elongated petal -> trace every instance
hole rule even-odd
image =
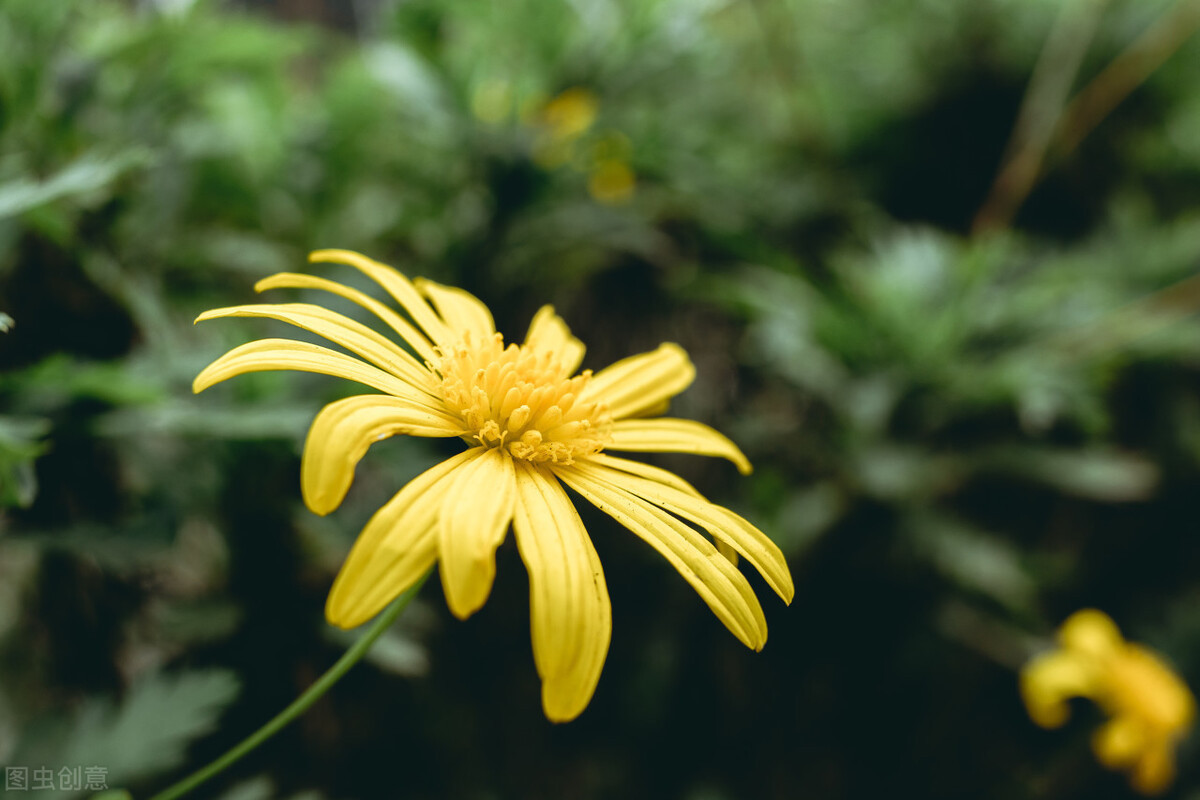
[[[442,499],[451,486],[456,468],[473,457],[473,450],[468,450],[434,466],[411,481],[374,515],[360,534],[335,580],[326,604],[326,617],[330,623],[343,628],[357,627],[375,616],[394,599],[411,586],[434,564],[438,554],[437,519]]]
[[[604,453],[587,456],[585,460],[645,478],[656,483],[661,483],[702,499],[704,498],[694,487],[674,473],[648,464],[612,456]],[[735,565],[738,563],[738,552],[723,539],[713,537],[717,550]]]
[[[681,574],[728,629],[747,646],[759,651],[767,639],[767,628],[761,607],[746,578],[699,532],[614,483],[592,477],[573,467],[555,469],[555,474],[574,490],[650,544]]]
[[[623,420],[615,422],[611,429],[612,440],[607,448],[621,451],[656,452],[679,452],[720,457],[725,458],[734,463],[742,474],[751,474],[752,468],[749,461],[732,441],[707,425],[690,420],[670,418]]]
[[[446,346],[453,343],[454,337],[410,280],[396,269],[352,251],[330,249],[314,251],[308,256],[311,263],[338,263],[352,266],[372,279],[388,292],[435,344]]]
[[[611,636],[611,606],[600,561],[574,506],[557,480],[546,470],[524,461],[516,462],[517,501],[513,525],[518,547],[529,573],[532,635],[535,662],[542,681],[543,708],[548,718],[558,723],[577,717],[591,700],[603,666]]]
[[[434,393],[434,379],[429,370],[394,342],[356,321],[314,304],[294,303],[290,304],[260,304],[237,306],[206,311],[197,318],[196,322],[225,317],[254,317],[274,319],[286,322],[317,334],[354,353],[427,393]]]
[[[503,540],[512,520],[516,494],[513,461],[505,450],[475,448],[476,456],[458,468],[450,488],[443,496],[438,526],[439,569],[449,608],[459,618],[463,620],[483,605],[490,593],[495,574],[495,551]]]
[[[766,535],[736,513],[696,496],[679,490],[669,485],[638,477],[625,472],[617,472],[588,460],[580,459],[573,467],[580,474],[602,482],[619,486],[633,494],[701,526],[716,538],[724,540],[757,569],[776,593],[786,602],[790,602],[794,594],[793,581],[782,552]]]
[[[340,283],[319,277],[297,273],[279,273],[258,281],[255,285],[255,290],[259,292],[274,288],[296,288],[325,290],[349,300],[372,312],[390,327],[426,361],[436,362],[437,356],[429,339],[392,309],[360,291]]]
[[[1175,765],[1174,744],[1169,742],[1156,742],[1144,750],[1133,769],[1131,780],[1133,787],[1143,795],[1158,795],[1165,791],[1173,781],[1175,776]]]
[[[652,352],[636,355],[617,362],[595,374],[581,398],[587,401],[602,399],[607,402],[614,420],[636,416],[649,409],[659,409],[667,401],[687,388],[694,381],[695,369],[685,351],[676,344],[664,343]]]
[[[361,395],[329,403],[320,411],[309,430],[302,459],[302,491],[306,504],[316,514],[325,515],[340,505],[353,480],[356,465],[372,443],[396,434],[435,437],[457,436],[462,434],[461,422],[445,412],[435,412],[404,399],[386,395]]]
[[[625,472],[659,483],[667,485],[698,497],[702,497],[699,491],[681,477],[667,470],[644,463],[602,453],[585,456],[582,460]]]
[[[525,346],[532,349],[552,352],[560,355],[561,378],[568,378],[578,369],[585,353],[585,347],[582,342],[572,335],[567,325],[554,311],[553,306],[545,305],[537,312],[532,320],[525,339]]]
[[[1060,650],[1042,654],[1034,659],[1022,669],[1020,676],[1020,692],[1031,717],[1036,724],[1046,728],[1055,728],[1065,724],[1070,712],[1067,700],[1073,697],[1095,697],[1100,687],[1095,665],[1091,659],[1074,652]]]
[[[215,384],[235,376],[258,371],[291,370],[324,374],[348,379],[393,395],[414,399],[429,400],[426,395],[399,378],[360,360],[315,344],[285,339],[264,339],[251,342],[234,348],[209,365],[193,381],[193,391],[198,393]]]
[[[495,332],[494,320],[487,306],[468,292],[456,287],[445,286],[419,277],[414,283],[421,292],[430,299],[449,329],[457,334],[457,338],[462,338],[463,332],[470,332],[473,341],[478,345],[489,340]]]

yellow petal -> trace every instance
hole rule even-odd
[[[600,453],[587,456],[582,459],[589,461],[673,487],[683,492],[702,498],[701,494],[687,482],[673,473],[644,463],[611,456],[605,453]],[[728,559],[732,564],[737,565],[739,556],[737,551],[723,539],[713,537],[718,551]]]
[[[585,456],[584,460],[670,486],[698,497],[702,497],[699,491],[681,477],[669,471],[645,463],[622,458],[603,453]]]
[[[1110,769],[1121,769],[1135,763],[1147,745],[1146,728],[1134,716],[1116,716],[1097,730],[1092,739],[1093,749],[1099,762]]]
[[[335,580],[326,604],[326,617],[330,623],[343,628],[353,628],[371,619],[431,568],[437,557],[437,520],[442,498],[451,486],[456,468],[473,457],[473,450],[468,450],[436,465],[412,480],[373,516],[360,534]]]
[[[1071,615],[1059,629],[1058,640],[1068,649],[1087,654],[1094,658],[1107,658],[1118,653],[1124,644],[1124,640],[1114,622],[1103,612],[1093,609],[1084,609]]]
[[[437,360],[437,356],[429,339],[390,308],[364,293],[340,283],[320,277],[296,273],[279,273],[258,281],[255,285],[255,290],[259,292],[274,288],[296,288],[325,290],[349,300],[372,312],[390,327],[424,359],[433,363]]]
[[[1068,698],[1083,697],[1095,698],[1099,689],[1095,664],[1087,657],[1071,651],[1058,650],[1040,654],[1033,659],[1020,671],[1020,691],[1031,719],[1042,728],[1054,728],[1063,725],[1069,716]]]
[[[1169,787],[1175,776],[1175,762],[1173,750],[1169,743],[1161,743],[1156,746],[1148,747],[1134,765],[1131,781],[1134,788],[1141,793],[1147,795],[1161,794]]]
[[[480,344],[489,340],[495,332],[494,321],[490,311],[484,304],[468,292],[456,287],[445,286],[419,277],[414,283],[423,294],[428,297],[446,324],[447,328],[455,334],[456,340],[462,340],[464,332],[469,331],[475,344]]]
[[[290,304],[261,304],[237,306],[206,311],[197,318],[196,322],[223,317],[256,317],[280,320],[317,334],[348,350],[430,394],[435,392],[434,378],[427,368],[395,343],[373,330],[345,316],[313,304],[294,303]]]
[[[701,526],[715,538],[726,541],[761,573],[771,587],[788,604],[794,595],[793,580],[782,552],[765,534],[736,513],[667,484],[645,479],[623,472],[616,472],[589,459],[581,459],[574,466],[579,472],[593,479],[618,486],[648,501]]]
[[[455,338],[409,279],[397,270],[353,251],[328,249],[311,252],[308,260],[313,263],[338,263],[352,266],[372,279],[388,292],[424,331],[434,343],[445,346],[453,343]]]
[[[436,437],[459,436],[462,432],[461,423],[444,412],[435,412],[404,399],[386,395],[361,395],[329,403],[320,411],[309,430],[302,459],[302,492],[306,503],[313,512],[322,515],[329,513],[341,503],[352,482],[356,465],[372,443],[396,434]]]
[[[670,418],[623,420],[615,422],[611,429],[612,441],[605,447],[620,451],[657,452],[678,452],[721,457],[733,462],[742,474],[747,475],[753,471],[750,462],[732,441],[707,425],[690,420]]]
[[[193,391],[198,393],[215,384],[235,376],[258,371],[291,370],[323,374],[349,379],[392,395],[414,399],[429,399],[426,395],[399,378],[360,360],[318,345],[286,339],[264,339],[251,342],[232,349],[205,368],[193,381]]]
[[[615,363],[595,374],[580,398],[589,401],[599,399],[606,401],[615,420],[639,415],[648,409],[661,409],[664,403],[687,388],[694,381],[695,369],[685,351],[676,344],[666,343],[651,352],[632,356]]]
[[[599,679],[611,637],[611,607],[601,564],[580,518],[562,486],[549,472],[526,461],[516,462],[517,499],[513,524],[518,548],[529,573],[532,639],[535,662],[542,681],[543,708],[550,721],[565,722],[575,718],[588,705]]]
[[[489,595],[495,575],[495,551],[503,540],[512,519],[516,494],[513,461],[505,450],[474,448],[476,456],[459,467],[449,489],[442,498],[438,524],[439,569],[448,605],[455,616],[463,620],[483,605]]]
[[[525,347],[532,349],[553,352],[560,358],[561,377],[566,378],[576,371],[582,361],[585,351],[583,343],[572,335],[567,325],[554,311],[553,306],[545,305],[535,315],[531,323],[525,339]]]
[[[711,542],[689,526],[629,492],[618,484],[595,478],[576,467],[557,468],[554,473],[574,490],[648,543],[666,559],[696,591],[726,627],[741,641],[755,650],[760,650],[767,639],[767,626],[760,604],[745,577],[719,553]]]

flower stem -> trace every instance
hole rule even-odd
[[[149,800],[176,800],[233,764],[272,736],[307,709],[324,694],[353,666],[365,655],[374,643],[394,622],[414,598],[433,570],[429,571],[378,617],[366,633],[353,644],[331,668],[327,671],[308,689],[286,708],[253,734],[212,762],[154,796]]]
[[[1001,168],[982,207],[972,223],[972,233],[977,234],[1003,228],[1009,224],[1041,175],[1046,155],[1061,118],[1070,89],[1098,24],[1106,0],[1079,0],[1063,4],[1043,47],[1026,90]]]

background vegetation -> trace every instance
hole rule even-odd
[[[699,379],[674,408],[731,434],[757,466],[751,479],[707,458],[659,459],[764,528],[789,555],[798,595],[786,609],[759,583],[772,633],[762,654],[742,648],[662,559],[602,515],[584,513],[610,580],[616,631],[593,705],[569,726],[544,721],[529,644],[527,577],[511,542],[501,548],[494,597],[467,623],[455,622],[432,585],[371,656],[302,720],[199,794],[219,798],[877,798],[1101,798],[1129,796],[1126,780],[1097,766],[1087,744],[1099,715],[1083,704],[1064,730],[1040,731],[1020,707],[1014,672],[1073,610],[1098,606],[1200,687],[1200,541],[1194,528],[1200,472],[1200,50],[1197,3],[1160,0],[586,0],[414,0],[324,4],[6,0],[0,7],[0,308],[13,323],[0,342],[0,765],[104,765],[111,783],[143,796],[219,754],[293,699],[352,641],[323,622],[323,597],[359,526],[408,478],[445,453],[432,442],[399,438],[372,449],[342,510],[317,519],[299,501],[299,447],[316,409],[354,388],[316,375],[257,373],[192,397],[190,379],[231,345],[285,331],[261,320],[191,325],[200,310],[252,300],[255,279],[301,267],[310,248],[344,247],[474,292],[493,308],[502,331],[519,336],[536,307],[552,301],[589,348],[587,367],[676,340],[694,356]],[[1027,200],[1009,187],[987,201],[1013,129],[1047,159]],[[1127,72],[1130,97],[1107,84],[1096,105],[1061,108],[1147,31],[1166,31]],[[571,89],[596,114],[588,126],[565,133],[545,104]],[[1200,758],[1186,743],[1173,797],[1200,797]]]

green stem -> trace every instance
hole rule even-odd
[[[1077,0],[1064,3],[1043,47],[1030,79],[1000,170],[983,205],[972,222],[972,234],[978,234],[1003,228],[1009,224],[1041,175],[1048,148],[1061,118],[1070,89],[1099,21],[1106,0]]]
[[[268,739],[306,710],[323,695],[353,666],[364,656],[374,643],[394,622],[405,609],[431,574],[431,570],[377,618],[368,631],[349,648],[338,661],[307,690],[286,708],[253,734],[209,764],[149,799],[151,800],[174,800],[186,794],[231,765]]]

